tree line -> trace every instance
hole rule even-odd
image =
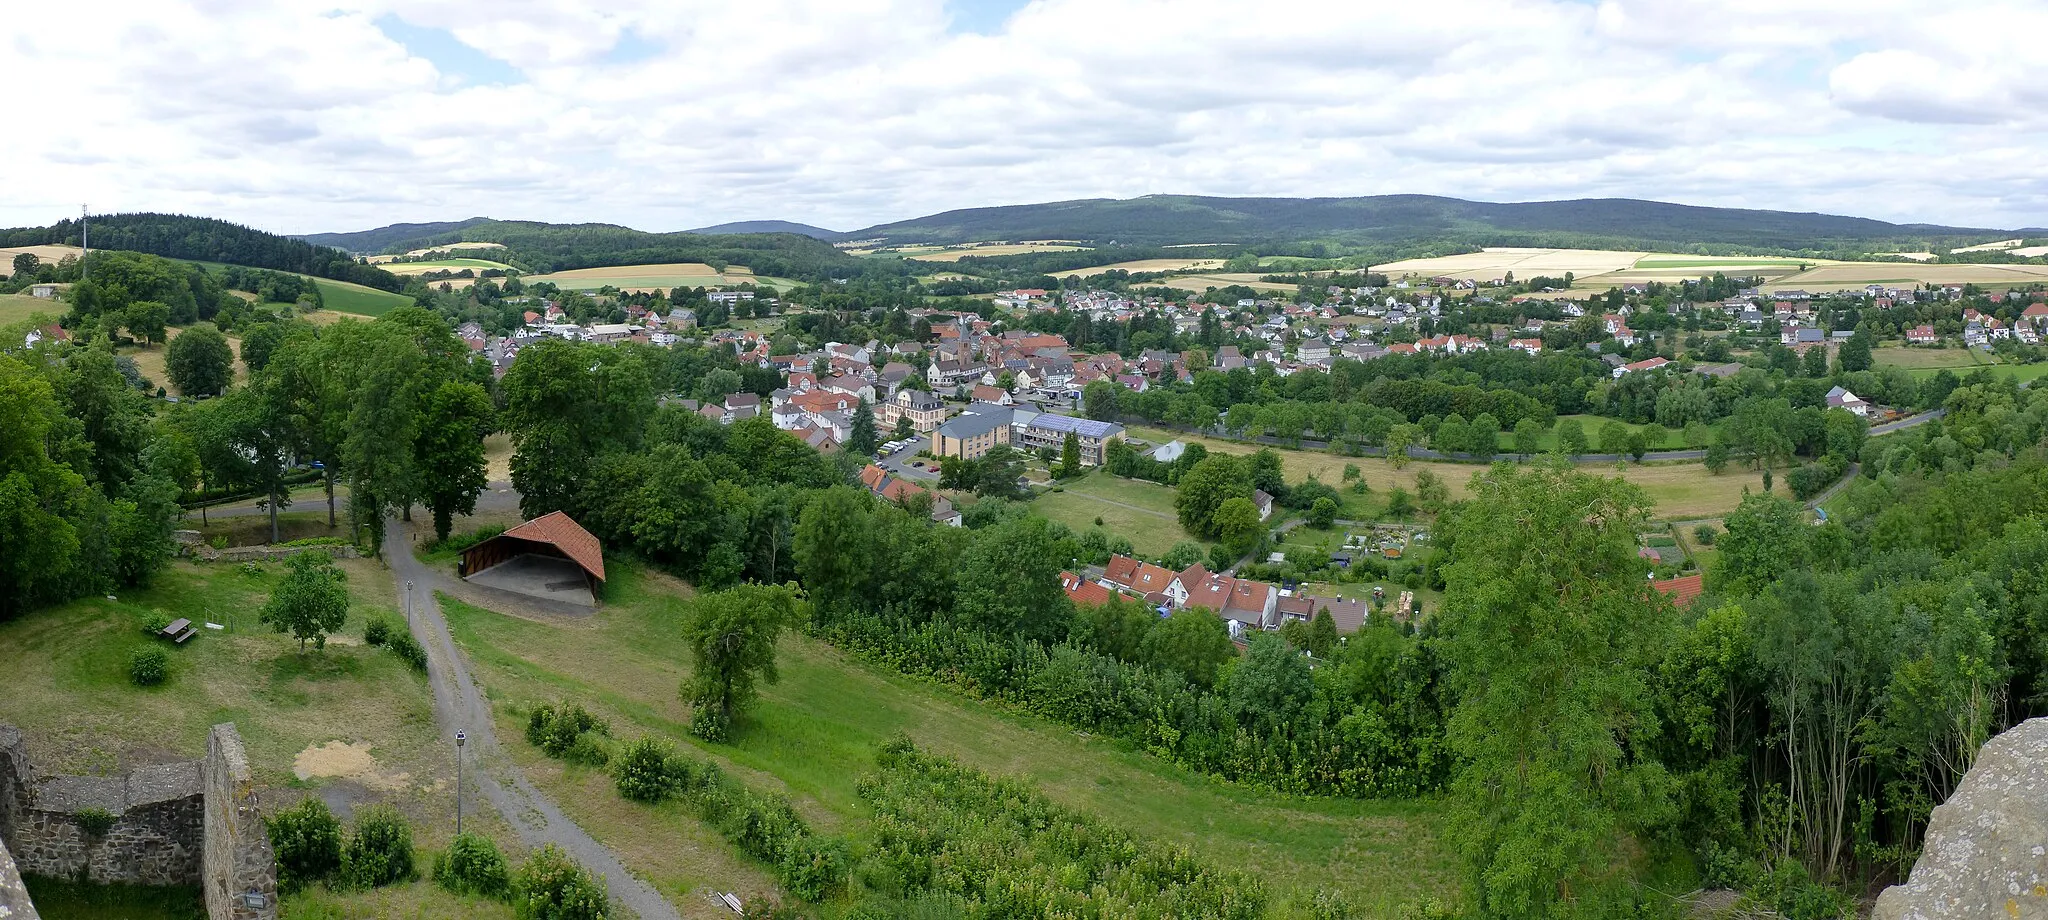
[[[355,283],[391,292],[402,290],[402,279],[382,269],[359,262],[341,250],[321,246],[216,219],[167,214],[135,213],[93,216],[85,226],[94,249],[127,250],[178,259],[227,263],[303,274]],[[81,246],[81,222],[67,219],[47,227],[0,230],[0,246],[13,247],[54,244]]]

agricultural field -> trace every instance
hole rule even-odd
[[[1814,291],[1828,291],[1861,288],[1869,284],[1903,285],[1934,284],[2026,285],[2048,282],[2048,265],[1952,264],[1890,263],[1880,262],[1843,262],[1820,264],[1811,269],[1776,279],[1774,284]]]
[[[377,318],[393,309],[414,305],[411,297],[347,282],[314,277],[314,282],[320,290],[324,309]]]
[[[1386,274],[1391,280],[1407,275],[1425,277],[1444,276],[1485,281],[1501,277],[1511,270],[1519,279],[1542,275],[1560,277],[1568,271],[1580,276],[1599,275],[1632,268],[1649,253],[1586,250],[1496,247],[1473,253],[1405,260],[1373,266],[1368,270]]]
[[[610,720],[615,737],[660,734],[704,755],[757,790],[785,793],[812,824],[829,833],[851,830],[865,812],[853,789],[883,741],[904,734],[920,747],[998,776],[1016,778],[1057,801],[1166,842],[1180,844],[1218,865],[1256,866],[1280,900],[1307,887],[1343,888],[1367,915],[1385,915],[1425,894],[1458,901],[1459,874],[1439,838],[1441,819],[1434,803],[1309,799],[1269,794],[1195,775],[1117,743],[964,698],[952,691],[864,664],[802,634],[785,634],[777,656],[781,680],[769,686],[732,744],[706,744],[686,736],[687,710],[676,692],[690,660],[677,625],[689,593],[679,584],[620,561],[612,568],[605,608],[593,618],[540,622],[455,603],[444,604],[453,633],[494,704],[500,736],[533,777],[597,838],[618,848],[627,864],[671,894],[722,881],[739,884],[761,878],[680,811],[631,806],[618,799],[608,777],[582,768],[542,762],[522,741],[521,711],[535,702],[575,699]]]
[[[1059,491],[1046,491],[1033,500],[1032,507],[1045,517],[1064,524],[1079,533],[1094,529],[1099,517],[1108,533],[1128,538],[1139,555],[1157,559],[1181,541],[1201,542],[1181,528],[1174,503],[1175,490],[1165,485],[1138,480],[1123,479],[1101,472],[1059,484]]]
[[[920,247],[921,251],[912,252],[907,248],[899,251],[905,258],[920,261],[943,262],[953,262],[968,256],[999,256],[1032,253],[1078,251],[1089,247],[1053,242],[1027,242],[1012,244],[1006,243],[970,244],[949,248],[932,249]]]
[[[1653,504],[1652,515],[1669,520],[1720,515],[1738,506],[1744,490],[1761,491],[1760,475],[1733,466],[1719,475],[1710,474],[1698,463],[1629,464],[1617,474],[1611,464],[1585,464],[1580,468],[1591,474],[1619,477],[1640,486]],[[1453,498],[1465,497],[1470,477],[1484,468],[1478,464],[1425,461],[1412,461],[1399,471],[1383,458],[1344,457],[1326,453],[1277,448],[1283,460],[1286,477],[1291,483],[1313,476],[1323,482],[1341,488],[1344,465],[1355,464],[1373,492],[1383,499],[1385,491],[1398,486],[1414,494],[1416,474],[1427,468],[1446,482]],[[1177,439],[1190,443],[1203,443],[1211,452],[1250,454],[1261,446],[1145,427],[1130,428],[1130,435],[1158,444]],[[1782,475],[1776,477],[1776,492],[1789,498],[1791,494]]]
[[[504,244],[492,242],[462,242],[443,246],[415,249],[402,255],[415,258],[437,252],[447,252],[505,248]],[[368,256],[368,261],[374,264],[386,263],[400,256],[385,254]]]
[[[1208,271],[1223,267],[1224,259],[1181,259],[1163,258],[1121,262],[1056,274],[1062,277],[1074,275],[1090,277],[1112,270],[1121,270],[1133,273],[1145,272],[1194,271]]]
[[[1187,275],[1165,279],[1159,283],[1165,286],[1200,293],[1209,289],[1240,285],[1259,291],[1279,292],[1292,294],[1298,290],[1297,285],[1259,281],[1263,273],[1224,273]]]
[[[470,258],[448,258],[425,261],[401,263],[389,263],[382,265],[385,270],[398,275],[422,274],[430,271],[470,269],[476,271],[495,269],[503,271],[514,271],[513,267],[504,263],[484,259]]]
[[[2010,364],[2002,362],[1994,355],[1970,348],[1909,348],[1886,344],[1872,351],[1876,366],[1904,368],[1917,377],[1927,377],[1946,370],[1958,376],[1963,376],[1986,369],[1994,375],[2010,377],[2023,382],[2048,377],[2048,362],[2029,364]]]
[[[82,252],[81,248],[62,245],[33,245],[24,247],[0,248],[0,278],[10,277],[13,271],[13,260],[20,254],[33,254],[45,263],[56,263],[67,257],[79,257]]]
[[[68,311],[68,306],[60,301],[37,298],[24,294],[0,294],[0,327],[6,326],[26,321],[37,315],[46,315],[54,319],[61,316]]]
[[[2048,266],[1935,264],[1916,262],[1855,262],[1763,256],[1707,256],[1692,254],[1559,249],[1489,248],[1477,253],[1399,261],[1371,267],[1372,271],[1386,273],[1390,278],[1443,276],[1484,281],[1502,278],[1510,271],[1522,279],[1542,275],[1560,278],[1566,271],[1575,274],[1571,295],[1602,291],[1624,283],[1673,282],[1714,272],[1763,278],[1769,285],[1817,291],[1855,289],[1870,284],[1905,285],[1930,284],[2022,284],[2048,281]],[[1898,254],[1904,257],[1932,254]]]
[[[710,287],[746,284],[766,285],[785,289],[798,286],[797,282],[786,279],[755,275],[748,268],[733,266],[721,272],[706,263],[664,263],[656,264],[579,269],[542,275],[526,276],[523,280],[528,283],[550,282],[565,290],[588,291],[611,285],[625,291],[665,291],[677,287]]]

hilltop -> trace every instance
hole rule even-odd
[[[847,234],[800,223],[780,220],[751,220],[724,223],[692,230],[686,232],[706,235],[776,233],[791,233],[828,241],[835,241],[845,238]]]
[[[1091,199],[958,210],[875,226],[845,234],[848,239],[882,239],[890,243],[950,243],[980,240],[1069,239],[1130,244],[1241,243],[1322,238],[1355,243],[1459,239],[1478,245],[1565,245],[1560,235],[1616,243],[1680,245],[1715,244],[1794,249],[1823,249],[1917,240],[1988,238],[2007,231],[1918,224],[1895,224],[1871,219],[1813,213],[1705,207],[1632,199],[1594,199],[1494,204],[1421,194],[1342,198],[1231,198],[1153,194],[1135,199]]]
[[[338,248],[352,253],[379,254],[391,250],[393,244],[460,231],[474,225],[492,222],[490,217],[474,217],[466,220],[453,222],[400,223],[363,231],[321,233],[301,235],[295,237],[317,245]]]

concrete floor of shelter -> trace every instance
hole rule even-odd
[[[564,559],[522,553],[500,564],[467,576],[466,581],[533,597],[594,608],[598,603],[589,588],[587,576],[580,567]]]

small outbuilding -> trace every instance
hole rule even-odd
[[[458,575],[471,582],[543,599],[594,607],[606,577],[600,541],[563,512],[555,511],[521,524],[464,550],[458,568]]]

